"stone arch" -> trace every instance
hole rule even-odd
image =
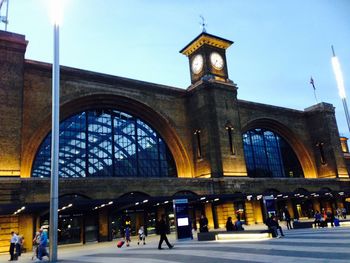
[[[195,199],[199,197],[198,194],[192,191],[188,190],[182,190],[180,191],[179,191],[173,194],[172,197],[176,198],[180,198]]]
[[[81,198],[89,200],[93,199],[92,198],[84,194],[79,193],[75,192],[71,192],[69,193],[65,193],[60,195],[59,198]]]
[[[307,189],[303,188],[298,188],[294,190],[293,193],[298,194],[309,195],[310,193]]]
[[[275,120],[266,118],[262,118],[260,119],[256,119],[249,122],[242,128],[242,133],[252,129],[259,128],[264,128],[276,132],[284,138],[288,143],[293,150],[297,157],[303,170],[304,176],[306,178],[316,178],[317,176],[316,168],[312,158],[309,152],[298,137],[287,127],[281,123]]]
[[[119,200],[131,199],[136,198],[145,198],[152,197],[148,194],[140,191],[134,191],[130,192],[124,193],[117,198]]]
[[[264,196],[273,195],[274,195],[274,196],[279,194],[280,192],[280,191],[274,188],[268,188],[270,189],[266,189],[263,193]]]
[[[148,106],[136,100],[125,97],[109,94],[93,94],[67,102],[60,106],[60,119],[61,121],[74,114],[87,110],[102,108],[111,108],[121,110],[133,115],[148,123],[152,128],[156,130],[165,141],[173,156],[176,165],[178,177],[193,177],[191,163],[189,157],[181,140],[177,134],[170,120],[166,118],[160,113]],[[22,162],[21,173],[23,177],[31,177],[31,171],[35,155],[42,142],[51,129],[51,114],[45,118],[45,119],[35,133],[30,139],[24,149]]]

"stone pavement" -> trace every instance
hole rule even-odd
[[[202,263],[217,262],[221,263],[232,262],[269,262],[288,263],[292,262],[305,263],[317,262],[346,263],[350,262],[350,227],[340,227],[336,228],[284,230],[285,237],[278,239],[271,239],[260,241],[237,241],[221,242],[217,241],[203,242],[199,242],[195,240],[185,241],[175,241],[175,236],[171,234],[169,240],[175,244],[175,248],[170,250],[163,244],[164,250],[157,250],[158,236],[147,237],[147,245],[137,245],[136,236],[129,247],[116,248],[116,241],[90,244],[82,246],[78,245],[65,246],[59,248],[59,256],[60,262],[74,263],[111,262],[129,263],[134,262],[151,263]],[[20,258],[18,262],[31,262],[31,253],[25,253]],[[2,255],[0,258],[0,262],[7,262],[9,257]]]

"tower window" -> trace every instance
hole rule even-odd
[[[194,133],[196,137],[197,147],[197,157],[198,159],[202,158],[201,142],[200,135],[201,132],[198,128]]]
[[[233,130],[232,124],[228,121],[227,122],[225,126],[225,128],[227,131],[229,143],[229,151],[231,155],[235,155],[236,154],[235,152],[235,148],[233,142],[232,134]]]
[[[324,149],[323,147],[324,143],[322,142],[317,142],[316,145],[318,147],[320,155],[320,160],[322,165],[325,165],[327,163],[325,158]]]

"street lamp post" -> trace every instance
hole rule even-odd
[[[346,99],[345,87],[342,73],[339,61],[335,54],[333,46],[331,46],[333,55],[332,58],[332,63],[333,69],[335,76],[339,93],[339,95],[342,101],[348,127],[350,133],[350,118],[347,104]]]
[[[59,54],[59,0],[53,0],[53,13],[54,17],[53,26],[53,50],[52,81],[52,129],[51,152],[51,174],[50,197],[50,223],[49,234],[50,262],[57,262],[57,241],[58,219],[58,198],[59,158],[59,111],[60,77]]]

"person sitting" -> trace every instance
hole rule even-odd
[[[226,225],[226,229],[229,233],[229,231],[234,231],[235,229],[235,227],[232,221],[232,217],[228,217],[227,220]]]
[[[272,236],[273,237],[277,237],[277,228],[275,223],[273,219],[273,215],[271,215],[271,216],[267,218],[265,224],[267,225],[269,233],[270,232]]]
[[[326,214],[326,222],[328,226],[328,222],[331,223],[331,226],[334,227],[334,215],[331,211],[327,211]]]
[[[200,227],[200,231],[201,233],[206,232],[208,232],[208,221],[207,217],[203,214],[202,213],[199,221]]]
[[[237,219],[235,223],[235,226],[236,230],[241,231],[243,231],[244,230],[242,222],[240,221],[240,217],[237,217]]]
[[[314,215],[314,225],[315,229],[317,224],[318,227],[321,227],[321,218],[322,218],[321,214],[317,209]]]
[[[277,228],[280,232],[280,235],[283,236],[284,236],[282,229],[283,228],[279,225],[277,216],[274,216],[273,219],[274,222],[272,223],[276,226],[276,230]],[[277,229],[276,232],[277,234]],[[277,237],[279,237],[278,235]]]
[[[269,230],[272,235],[272,237],[276,237],[279,238],[280,236],[284,236],[281,226],[279,226],[278,220],[276,216],[275,215],[271,215],[266,221],[266,225],[267,225]],[[278,231],[277,230],[281,231],[280,232],[280,235],[278,235]]]

